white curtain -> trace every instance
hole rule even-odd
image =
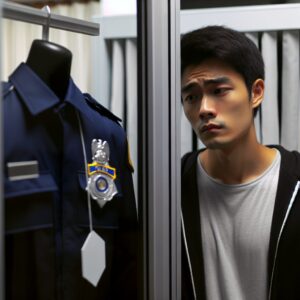
[[[112,79],[111,81],[113,84],[111,88],[111,99],[110,108],[113,113],[123,120],[124,120],[125,95],[125,80],[126,76],[125,71],[125,63],[124,46],[124,42],[121,40],[114,40],[112,48]]]
[[[122,40],[116,40],[112,41],[112,62],[111,66],[112,70],[111,81],[111,97],[109,106],[112,112],[123,120],[123,126],[127,133],[130,155],[134,169],[133,178],[136,195],[137,195],[137,181],[138,177],[137,164],[138,155],[137,122],[137,116],[138,112],[137,107],[138,103],[137,94],[137,86],[138,82],[137,75],[137,50],[136,39],[124,39]]]
[[[299,103],[300,99],[299,86],[300,81],[299,70],[299,31],[283,32],[282,43],[282,105],[281,115],[282,119],[281,138],[281,143],[291,150],[300,150],[300,145],[299,140],[300,136],[299,131],[299,117],[300,109]]]
[[[277,41],[277,32],[266,32],[262,34],[261,43],[261,50],[262,54],[265,64],[265,92],[264,99],[261,106],[261,116],[262,138],[262,142],[265,144],[279,144],[279,131],[278,94],[278,64]]]
[[[20,63],[26,61],[30,48],[31,44],[34,39],[42,39],[42,27],[38,25],[34,25],[13,20],[3,19],[2,22],[3,27],[2,44],[2,78],[0,79],[7,81],[8,77]],[[91,44],[94,37],[50,28],[49,41],[62,45],[69,49],[73,54],[71,75],[78,86],[83,92],[91,92],[91,78],[92,74],[91,63]],[[100,6],[99,2],[90,2],[86,4],[80,3],[75,3],[71,5],[58,5],[51,8],[51,13],[92,21],[92,16],[100,13]]]
[[[137,116],[138,112],[137,105],[138,105],[137,98],[137,52],[136,41],[132,39],[128,39],[125,44],[126,62],[126,91],[127,107],[126,128],[130,150],[131,159],[135,170],[133,174],[133,178],[135,190],[137,196],[137,181],[138,177],[137,162],[138,151],[137,124]]]
[[[255,124],[256,133],[258,141],[261,142],[262,140],[261,123],[261,111],[260,108],[257,112],[257,113],[254,120]],[[246,36],[253,41],[258,48],[259,48],[259,41],[258,34],[256,33],[246,33]]]

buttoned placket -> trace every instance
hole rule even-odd
[[[67,278],[74,275],[70,269],[73,265],[71,260],[74,255],[80,257],[80,252],[78,251],[81,245],[75,246],[77,239],[76,234],[77,209],[78,204],[75,201],[81,201],[75,193],[78,182],[77,176],[79,169],[84,169],[84,161],[83,156],[78,157],[78,153],[81,153],[81,146],[78,122],[75,108],[69,103],[62,101],[55,109],[62,125],[62,130],[61,134],[63,139],[63,143],[61,157],[61,185],[59,189],[60,191],[60,211],[59,215],[60,223],[56,237],[58,244],[59,257],[61,257],[60,263],[59,276],[60,280],[59,285],[62,299],[69,299],[70,297],[64,293],[67,292],[62,288],[71,280]],[[76,251],[79,253],[72,253]]]

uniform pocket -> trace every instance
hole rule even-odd
[[[52,176],[48,173],[40,174],[38,178],[11,181],[6,178],[5,181],[5,217],[6,233],[13,233],[45,228],[53,227],[53,220],[54,192],[58,190],[57,186]]]

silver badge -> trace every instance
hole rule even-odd
[[[100,139],[93,139],[91,146],[92,150],[93,158],[92,156],[93,162],[88,165],[88,177],[87,189],[90,193],[93,199],[97,200],[97,201],[102,208],[105,201],[111,200],[117,192],[118,192],[114,181],[116,178],[116,169],[110,166],[109,163],[110,150],[107,142]]]

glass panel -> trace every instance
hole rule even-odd
[[[299,123],[299,81],[300,77],[299,50],[299,35],[300,21],[290,12],[300,13],[300,4],[251,6],[254,1],[240,1],[249,6],[182,11],[181,33],[182,103],[184,118],[182,122],[182,186],[183,240],[182,279],[183,298],[236,299],[242,294],[247,298],[272,298],[286,288],[282,283],[286,277],[297,278],[297,268],[287,262],[280,250],[285,248],[287,244],[296,244],[296,237],[290,234],[288,224],[294,224],[292,231],[297,230],[299,222],[295,216],[298,185],[297,179],[290,185],[290,193],[295,193],[293,199],[288,199],[285,207],[281,206],[283,200],[279,191],[286,175],[284,168],[287,153],[282,147],[294,152],[299,151]],[[272,20],[275,11],[280,8],[281,26],[277,26],[277,18]],[[224,6],[222,1],[210,1],[210,6]],[[245,105],[251,110],[242,110],[235,116],[236,109]],[[291,283],[288,288],[297,291],[297,285]],[[216,20],[227,28],[215,27]],[[270,181],[266,180],[270,171],[274,172]],[[260,187],[268,193],[257,192]],[[204,8],[209,1],[201,1]],[[251,288],[247,285],[252,275]],[[233,108],[234,95],[238,95]],[[192,126],[197,135],[191,134]],[[232,274],[239,274],[237,281]],[[229,1],[225,3],[235,5],[234,1]],[[254,18],[261,21],[252,23]],[[279,1],[283,3],[298,1]],[[288,208],[288,203],[295,205]],[[236,134],[243,131],[243,135]]]
[[[114,18],[109,1],[88,1],[84,3],[53,4],[50,17],[58,15],[89,21],[100,22],[100,38],[58,29],[50,29],[49,41],[42,39],[41,26],[9,19],[3,19],[2,58],[4,141],[5,246],[6,253],[5,260],[6,299],[138,299],[139,290],[137,274],[142,267],[138,266],[137,173],[137,57],[136,36],[112,38],[105,35],[111,28],[105,27],[107,17]],[[132,1],[123,8],[133,7],[132,18],[128,28],[136,27],[136,2]],[[25,1],[28,5],[37,6],[41,5]],[[122,19],[119,9],[116,14]],[[140,213],[139,222],[144,217]]]

